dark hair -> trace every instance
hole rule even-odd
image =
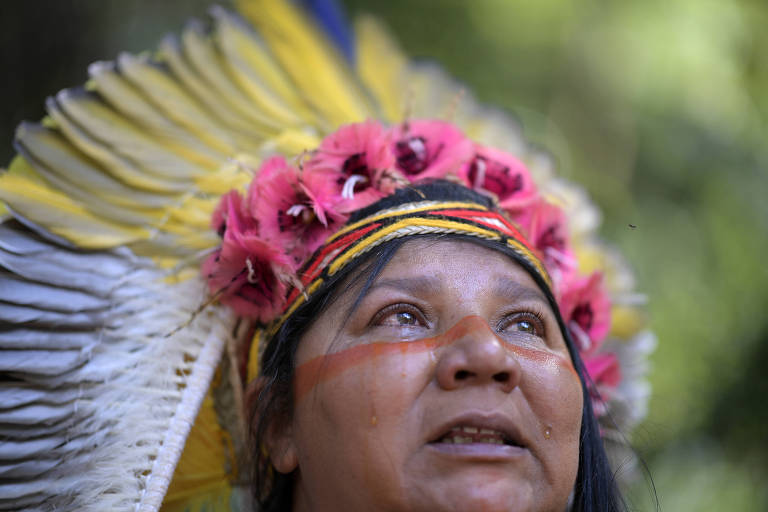
[[[253,462],[253,496],[261,511],[268,512],[290,510],[292,505],[293,475],[281,474],[275,471],[264,448],[264,441],[268,430],[281,421],[288,421],[292,414],[293,400],[292,383],[295,367],[295,353],[300,339],[315,319],[333,303],[348,286],[339,287],[341,283],[362,284],[359,294],[347,314],[351,314],[379,274],[407,239],[395,239],[383,244],[370,253],[351,262],[338,272],[285,322],[276,334],[268,341],[262,357],[260,374],[266,380],[251,410],[250,419]],[[573,512],[618,512],[628,510],[618,489],[604,449],[597,420],[594,414],[587,385],[588,375],[560,314],[556,301],[545,282],[532,266],[507,247],[492,241],[462,235],[449,234],[445,235],[423,235],[422,238],[467,240],[507,254],[528,271],[545,294],[555,314],[582,385],[583,403],[578,469],[572,507]],[[402,190],[356,213],[349,222],[354,222],[377,211],[410,202],[424,200],[461,200],[492,206],[492,200],[462,186],[444,181],[437,181]]]

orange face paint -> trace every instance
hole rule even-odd
[[[297,402],[319,383],[333,378],[352,368],[374,359],[398,353],[403,355],[421,353],[451,344],[471,333],[485,332],[491,331],[485,319],[472,314],[461,319],[447,331],[437,336],[410,341],[393,342],[381,341],[362,344],[331,354],[318,356],[298,366],[295,371],[294,388],[295,398]],[[513,344],[496,336],[503,346],[520,357],[542,366],[557,366],[568,370],[577,378],[579,378],[570,360],[552,352]]]

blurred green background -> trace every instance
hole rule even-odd
[[[419,0],[344,0],[350,13],[371,12],[387,23],[410,56],[437,60],[483,101],[506,108],[522,121],[528,138],[554,154],[562,174],[584,184],[604,212],[603,236],[622,250],[636,270],[640,289],[649,296],[649,317],[660,343],[653,357],[653,396],[647,421],[634,433],[634,443],[650,467],[663,511],[768,511],[768,263],[768,30],[768,2],[757,0],[636,0],[617,2],[590,0]],[[9,162],[14,127],[23,119],[35,120],[44,116],[43,99],[62,88],[83,83],[89,62],[114,58],[121,50],[136,52],[153,47],[166,32],[179,30],[190,16],[204,17],[209,0],[52,0],[0,3],[0,54],[3,72],[0,162]],[[637,510],[652,510],[647,485],[641,482],[630,494]]]

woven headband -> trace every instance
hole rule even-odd
[[[334,275],[350,262],[383,243],[398,238],[420,235],[456,234],[496,241],[509,248],[524,261],[530,265],[547,285],[551,287],[551,280],[537,252],[525,238],[517,227],[502,215],[476,203],[452,201],[421,201],[402,205],[379,212],[346,226],[327,240],[325,244],[308,262],[301,278],[301,288],[295,287],[290,291],[282,314],[266,329],[266,338],[272,337],[283,324],[329,277]]]

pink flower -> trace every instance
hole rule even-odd
[[[427,178],[442,178],[451,173],[457,172],[460,166],[469,160],[473,155],[473,143],[468,139],[453,124],[442,121],[426,120],[415,120],[405,122],[392,129],[397,168],[412,182]]]
[[[570,238],[565,214],[560,208],[542,199],[539,199],[526,208],[512,214],[512,219],[519,223],[528,236],[529,241],[543,256],[545,265],[557,288],[565,280],[575,272],[577,264],[570,246]],[[556,293],[560,290],[556,289]]]
[[[202,269],[203,274],[207,279],[210,292],[214,295],[218,295],[221,302],[233,308],[237,314],[266,323],[273,319],[282,308],[286,292],[286,282],[293,271],[288,258],[275,247],[258,238],[255,234],[238,232],[232,229],[227,229],[221,247],[204,262]]]
[[[599,390],[613,390],[618,386],[622,378],[619,361],[615,353],[605,353],[596,355],[592,357],[584,359],[584,365],[589,375]]]
[[[482,192],[486,191],[493,194],[497,197],[500,206],[511,213],[517,212],[529,205],[537,198],[538,194],[536,187],[525,165],[512,155],[496,149],[478,146],[474,157],[461,168],[459,175],[469,187]]]
[[[293,272],[290,261],[279,249],[269,245],[258,237],[259,223],[246,206],[244,199],[235,189],[222,196],[212,218],[212,226],[222,237],[222,245],[203,263],[202,272],[208,282],[210,292],[223,303],[233,308],[238,314],[267,322],[280,310],[286,291],[285,282]]]
[[[559,303],[563,319],[580,351],[587,355],[594,353],[610,330],[611,320],[611,304],[608,294],[603,286],[602,273],[596,272],[589,276],[573,278],[563,284],[562,298]]]
[[[319,172],[329,173],[336,184],[340,200],[337,211],[347,213],[366,206],[387,195],[391,194],[404,179],[394,168],[395,158],[390,148],[389,135],[378,122],[371,121],[361,123],[346,125],[324,139],[314,156],[305,166],[305,170],[312,173]]]
[[[223,196],[222,196],[212,216],[211,226],[222,239],[227,229],[232,229],[239,232],[254,231],[258,228],[258,221],[250,214],[242,197],[237,190],[231,190]]]
[[[608,413],[609,407],[607,403],[613,396],[622,379],[620,363],[615,353],[601,353],[589,358],[585,358],[583,362],[586,370],[594,386],[589,386],[589,393],[595,415],[600,417]]]
[[[259,221],[259,230],[260,238],[274,245],[293,258],[294,266],[298,267],[304,261],[345,221],[346,217],[334,210],[339,200],[334,183],[327,172],[318,171],[314,172],[308,171],[302,172],[287,163],[283,157],[278,156],[269,159],[261,166],[259,172],[249,188],[248,203],[253,214]]]

